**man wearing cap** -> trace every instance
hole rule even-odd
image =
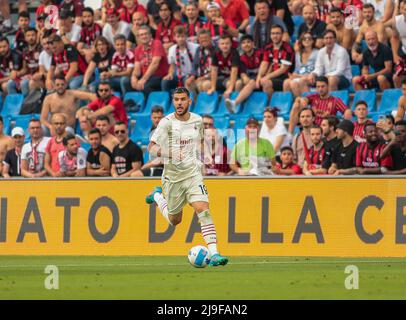
[[[245,137],[237,142],[231,154],[230,167],[237,175],[268,175],[272,174],[271,166],[276,165],[274,148],[268,140],[258,137],[259,133],[259,124],[258,120],[251,116],[247,121],[245,128]]]
[[[119,34],[123,34],[127,39],[131,31],[131,25],[124,21],[120,21],[120,14],[117,9],[111,8],[106,11],[107,19],[107,23],[104,25],[102,34],[109,42],[113,47],[114,43],[114,37]]]
[[[24,144],[25,136],[24,130],[20,127],[16,127],[11,131],[11,136],[14,142],[15,148],[8,150],[3,161],[2,174],[4,178],[9,178],[15,176],[21,176],[21,149]]]
[[[349,120],[342,120],[337,127],[337,137],[340,141],[336,148],[332,151],[332,156],[331,160],[332,164],[327,172],[332,175],[341,175],[356,174],[356,151],[358,144],[353,138],[354,124]]]
[[[3,159],[4,159],[7,152],[13,148],[14,148],[14,142],[12,138],[4,133],[4,125],[3,118],[4,117],[0,116],[0,169],[1,171],[2,163]]]

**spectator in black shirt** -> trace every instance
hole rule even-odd
[[[87,155],[87,167],[86,171],[88,176],[110,176],[111,168],[111,159],[112,155],[110,151],[106,147],[102,145],[101,140],[101,134],[100,129],[94,128],[89,131],[88,135],[88,139],[91,147]]]
[[[2,174],[4,178],[9,178],[15,176],[21,176],[21,149],[24,144],[25,136],[24,130],[20,127],[15,127],[12,131],[11,135],[14,141],[15,147],[7,152],[5,158],[3,162]]]
[[[11,93],[9,92],[16,93],[17,83],[19,82],[20,78],[24,72],[23,68],[23,60],[22,55],[16,50],[10,49],[9,40],[5,37],[0,37],[0,82],[1,88],[4,94]]]
[[[333,151],[331,160],[332,164],[327,172],[332,175],[341,175],[352,174],[356,173],[356,149],[358,144],[353,138],[354,125],[351,121],[347,120],[342,120],[337,127],[337,138],[341,141],[338,145]]]
[[[309,5],[304,6],[303,11],[303,15],[305,22],[300,25],[298,32],[298,38],[303,32],[307,31],[311,33],[314,39],[316,39],[316,47],[319,49],[324,46],[323,41],[321,37],[326,28],[326,23],[322,21],[317,19],[316,16],[315,10],[313,6],[309,4]],[[295,45],[297,47],[297,41]]]
[[[382,152],[381,157],[385,157],[386,155],[390,154],[392,158],[393,166],[392,170],[385,172],[387,174],[406,174],[406,120],[401,120],[395,123],[395,130],[390,129],[385,133],[389,135],[391,139],[390,143],[386,147]]]
[[[114,177],[131,177],[136,171],[140,169],[143,164],[143,154],[141,149],[134,142],[129,139],[128,134],[128,130],[126,124],[122,122],[117,122],[114,127],[114,133],[120,143],[113,149],[112,163],[111,174]]]
[[[18,22],[19,28],[16,33],[14,39],[15,47],[21,54],[23,51],[28,45],[25,39],[25,33],[26,31],[29,27],[30,21],[30,17],[28,11],[24,11],[19,13]]]

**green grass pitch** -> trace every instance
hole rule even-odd
[[[189,265],[186,257],[77,257],[0,256],[0,299],[135,299],[139,300],[160,299],[334,299],[406,299],[406,259],[394,258],[344,258],[230,257],[230,263],[223,267],[207,267],[203,269],[196,269]],[[44,284],[47,276],[44,272],[46,265],[56,265],[59,270],[59,290],[46,290]],[[344,272],[347,265],[356,265],[359,271],[359,290],[347,290],[344,285],[345,280],[348,275]]]

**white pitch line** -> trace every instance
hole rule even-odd
[[[334,264],[340,264],[344,263],[347,264],[351,263],[355,264],[359,263],[368,264],[406,264],[406,258],[405,261],[374,260],[342,260],[320,261],[268,261],[246,262],[230,262],[229,265],[256,265],[267,264],[271,265],[286,264],[298,264],[311,265]],[[174,264],[168,263],[158,264],[136,263],[102,264],[85,264],[87,265],[79,264],[54,264],[60,267],[86,268],[109,267],[133,267],[174,266],[184,266],[188,264],[186,260],[185,263],[179,264],[180,263]],[[42,268],[46,265],[44,264],[40,265],[0,265],[0,268]],[[0,261],[1,264],[1,258]]]

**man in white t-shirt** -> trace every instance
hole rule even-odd
[[[30,120],[28,130],[31,137],[31,141],[25,144],[22,149],[21,154],[21,176],[28,178],[37,178],[46,176],[46,172],[44,164],[45,154],[45,150],[48,143],[50,139],[49,137],[43,137],[43,132],[40,121],[37,119]]]
[[[74,19],[73,13],[65,10],[61,10],[59,16],[59,31],[58,29],[57,35],[61,36],[62,39],[65,44],[71,44],[72,46],[76,46],[80,39],[81,27],[73,22],[73,17]]]
[[[52,60],[52,56],[51,47],[49,43],[49,38],[52,33],[51,32],[45,33],[42,39],[42,45],[43,49],[40,54],[39,59],[38,66],[39,64],[39,70],[35,73],[33,75],[30,81],[30,89],[37,89],[44,88],[45,84],[45,81],[47,73],[50,68]]]
[[[67,134],[63,139],[63,143],[67,150],[60,151],[58,155],[58,159],[60,167],[60,173],[62,177],[78,177],[86,175],[86,164],[87,152],[82,148],[78,145],[76,138],[73,134]]]
[[[107,18],[107,22],[103,28],[102,34],[109,42],[113,47],[114,43],[114,37],[119,34],[123,34],[127,39],[131,30],[131,25],[126,22],[122,21],[120,21],[119,13],[116,9],[112,8],[111,8],[106,11]]]

